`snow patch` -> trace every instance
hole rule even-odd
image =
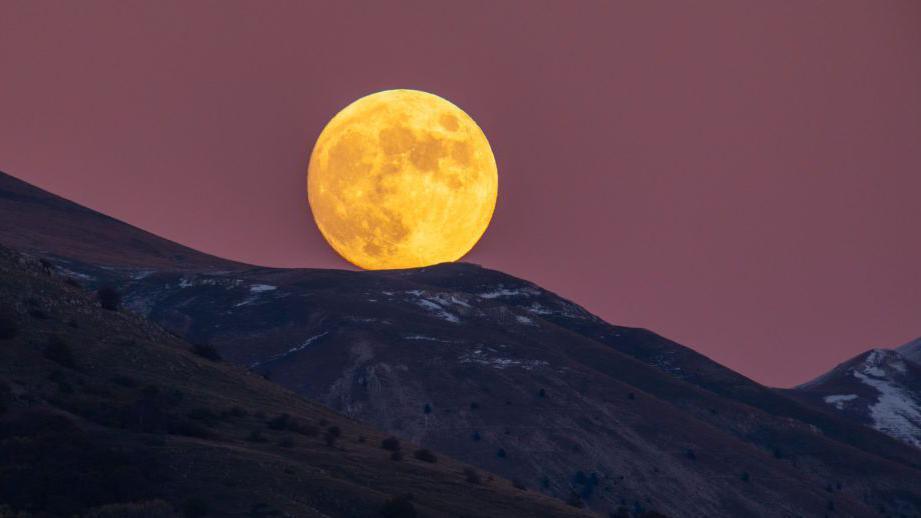
[[[434,301],[427,299],[420,299],[415,301],[416,304],[425,309],[439,318],[454,323],[459,323],[460,321],[459,317],[449,312],[443,307]]]
[[[260,293],[277,290],[277,287],[275,286],[264,284],[255,284],[250,286],[249,291],[252,293]]]
[[[266,360],[260,362],[256,362],[250,365],[250,369],[276,361],[296,353],[304,349],[321,338],[329,333],[328,331],[320,334],[309,337],[302,343],[286,351],[272,356]]]
[[[877,430],[911,444],[921,447],[921,405],[912,397],[911,393],[899,385],[888,380],[872,377],[863,372],[855,370],[852,375],[865,384],[877,390],[879,395],[877,401],[869,406],[870,415]]]
[[[828,404],[832,405],[839,410],[843,410],[846,402],[854,400],[858,397],[856,394],[849,394],[845,395],[830,395],[824,397],[824,401]]]
[[[477,294],[478,298],[489,299],[494,299],[502,297],[528,297],[538,295],[539,291],[532,288],[511,289],[501,288],[488,292]]]

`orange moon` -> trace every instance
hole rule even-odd
[[[487,138],[473,119],[457,106],[439,96],[416,90],[387,90],[360,98],[335,115],[322,131],[312,151],[308,171],[308,200],[316,223],[325,239],[343,258],[364,269],[391,269],[421,267],[460,259],[477,243],[490,223],[497,199],[498,179],[496,162]]]

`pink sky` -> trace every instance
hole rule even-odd
[[[652,328],[762,382],[784,386],[802,382],[870,346],[894,346],[921,334],[921,1],[688,2],[491,1],[477,2],[118,2],[0,1],[0,170],[168,238],[217,255],[264,265],[349,268],[323,241],[310,218],[305,195],[305,171],[311,145],[328,119],[349,102],[373,91],[398,87],[423,89],[450,99],[476,119],[490,140],[499,164],[500,196],[491,228],[466,260],[530,279],[587,307],[613,323]]]

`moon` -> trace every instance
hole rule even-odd
[[[422,267],[460,259],[477,243],[490,223],[497,199],[498,181],[496,161],[486,136],[470,116],[449,101],[433,94],[416,90],[401,89],[378,92],[356,100],[334,116],[321,132],[311,153],[307,177],[308,202],[317,225],[326,240],[344,259],[361,268],[374,270]]]

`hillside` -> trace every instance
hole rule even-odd
[[[191,346],[140,317],[125,312],[102,309],[91,294],[50,272],[44,264],[0,247],[0,515],[19,510],[37,516],[176,516],[412,516],[404,510],[409,504],[422,516],[579,516],[578,510],[442,456],[415,459],[416,447],[403,441],[401,460],[392,460],[393,452],[380,447],[388,436],[304,399],[268,381],[215,359],[207,348],[195,355]]]

